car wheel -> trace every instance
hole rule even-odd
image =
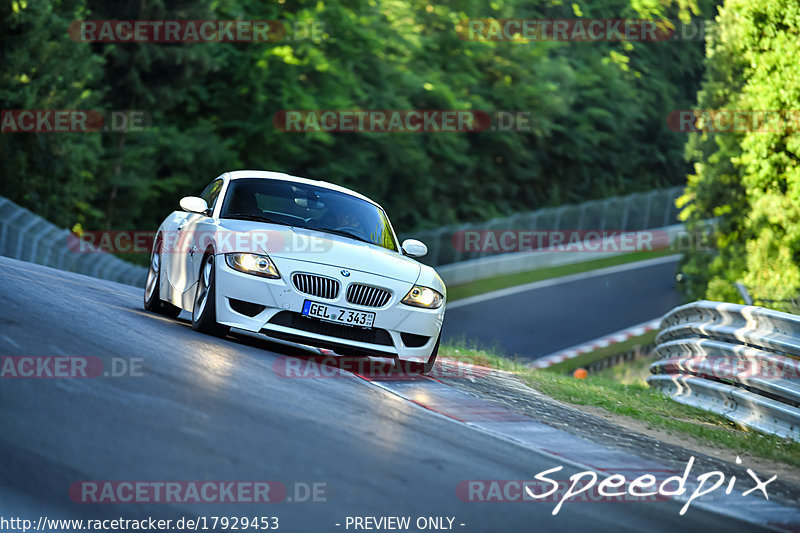
[[[203,261],[200,272],[192,315],[192,329],[207,334],[222,337],[229,333],[230,327],[216,323],[214,254],[209,254]]]
[[[435,362],[437,358],[439,347],[441,339],[441,331],[435,345],[427,362],[423,366],[421,373],[426,374],[430,372],[433,368]]]
[[[151,258],[144,289],[144,309],[174,318],[180,314],[181,309],[173,304],[166,302],[160,299],[160,278],[161,256],[161,242],[160,240],[155,244],[151,254]]]

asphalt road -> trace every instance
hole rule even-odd
[[[645,267],[634,264],[584,274],[574,281],[551,280],[537,284],[537,288],[522,290],[489,299],[487,294],[468,305],[458,301],[452,302],[447,309],[443,332],[443,341],[467,340],[482,346],[496,346],[501,352],[531,360],[659,317],[681,303],[681,294],[676,290],[674,278],[678,259],[674,257]]]
[[[468,503],[456,498],[456,484],[467,479],[530,479],[533,474],[556,466],[548,457],[422,409],[350,374],[336,379],[281,378],[272,368],[278,358],[303,352],[244,336],[217,339],[193,332],[186,321],[164,319],[141,309],[142,290],[0,257],[0,356],[56,355],[97,356],[110,368],[111,358],[142,358],[142,376],[84,379],[0,379],[0,515],[36,518],[40,512],[51,518],[119,518],[229,515],[278,516],[282,532],[346,531],[344,517],[373,515],[452,516],[458,531],[752,531],[754,527],[694,509],[679,517],[679,503],[591,503],[570,506],[552,517],[552,504]],[[296,482],[325,484],[326,501],[262,504],[76,504],[69,499],[68,487],[80,480],[273,480],[292,488]],[[564,327],[534,331],[543,341],[570,332],[568,317],[561,317]],[[624,280],[608,279],[619,290]],[[570,301],[581,291],[569,287]],[[578,470],[567,466],[564,477]]]

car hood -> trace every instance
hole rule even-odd
[[[250,242],[257,243],[250,249],[241,251],[265,252],[272,257],[327,265],[379,275],[409,283],[416,283],[422,266],[418,262],[399,253],[342,236],[306,229],[281,225],[239,220],[222,220],[219,224],[220,231],[236,233],[252,233],[258,235],[258,239],[241,239],[242,242]],[[228,239],[236,243],[236,237]]]

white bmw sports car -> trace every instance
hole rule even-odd
[[[382,206],[356,192],[329,183],[266,171],[236,171],[223,174],[208,185],[199,197],[185,197],[179,202],[183,211],[175,211],[161,223],[155,238],[144,294],[144,309],[175,317],[184,309],[192,314],[192,326],[194,330],[222,337],[233,327],[282,339],[334,350],[341,355],[363,354],[419,361],[423,373],[431,369],[437,356],[445,308],[446,287],[435,270],[414,260],[428,252],[424,244],[411,238],[400,245]]]

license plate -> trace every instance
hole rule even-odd
[[[302,315],[320,319],[325,321],[354,326],[369,328],[373,326],[375,313],[369,312],[357,311],[330,305],[305,300],[302,312]]]

